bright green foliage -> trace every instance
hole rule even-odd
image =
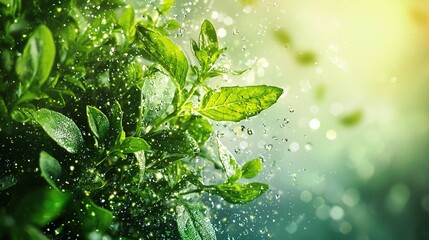
[[[263,110],[273,105],[284,91],[280,88],[263,85],[258,86],[240,87],[222,87],[218,90],[212,90],[204,95],[200,108],[198,110],[201,114],[213,120],[220,121],[240,121],[258,114]]]
[[[352,126],[356,125],[361,122],[361,121],[363,117],[363,113],[361,109],[357,109],[353,111],[340,117],[340,123],[345,126]]]
[[[159,239],[176,239],[179,235],[184,239],[216,239],[216,234],[205,212],[201,196],[208,193],[235,204],[248,203],[267,191],[268,185],[247,180],[256,177],[262,169],[262,162],[258,159],[251,160],[241,167],[229,150],[213,132],[213,121],[239,121],[255,116],[275,103],[283,92],[280,88],[264,85],[256,86],[211,88],[210,79],[223,74],[240,74],[245,71],[226,70],[218,66],[217,59],[227,48],[220,48],[214,25],[206,19],[202,24],[198,42],[191,40],[191,49],[194,56],[186,56],[183,50],[169,37],[181,24],[167,15],[175,4],[173,0],[153,1],[136,5],[125,5],[121,0],[101,1],[56,0],[52,1],[0,0],[0,144],[3,148],[0,152],[0,221],[11,218],[10,225],[0,224],[0,239],[152,239],[154,235]],[[209,179],[201,173],[208,167],[222,177]],[[187,60],[195,56],[195,61]],[[197,66],[189,64],[196,61]]]

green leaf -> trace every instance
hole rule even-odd
[[[151,125],[153,122],[164,114],[172,103],[174,97],[175,89],[174,84],[170,81],[168,77],[161,73],[157,72],[147,78],[144,83],[142,89],[142,95],[143,99],[142,103],[143,111],[143,123],[146,127]]]
[[[289,34],[286,30],[283,29],[279,29],[273,32],[274,36],[277,41],[278,42],[285,47],[288,48],[292,45],[292,40]]]
[[[134,20],[134,10],[133,6],[129,5],[128,5],[123,8],[123,11],[121,16],[120,16],[118,20],[118,24],[123,28],[127,36],[131,37],[135,33]]]
[[[49,240],[49,238],[45,235],[44,235],[42,231],[41,231],[37,228],[31,225],[27,225],[25,226],[14,234],[19,239],[38,240]]]
[[[205,143],[209,138],[212,132],[212,127],[210,123],[207,119],[200,115],[189,115],[187,116],[181,117],[179,118],[177,123],[181,131],[187,131],[192,137],[192,138],[196,140],[199,146],[201,146],[205,144]]]
[[[111,224],[113,219],[113,215],[112,212],[106,209],[96,205],[89,197],[85,198],[84,198],[82,202],[83,206],[83,211],[84,216],[80,219],[82,219],[82,228],[88,231],[95,230],[101,231],[102,232],[109,228]]]
[[[313,64],[315,63],[317,59],[316,55],[312,52],[308,51],[304,52],[301,52],[295,55],[295,58],[298,63],[302,65],[308,65]]]
[[[141,34],[141,40],[144,44],[146,53],[154,59],[158,63],[168,72],[176,86],[179,90],[183,89],[185,84],[188,68],[188,62],[185,55],[178,45],[174,43],[168,38],[164,36],[157,32],[147,29],[140,25],[137,28]]]
[[[175,1],[173,0],[162,0],[161,5],[161,13],[165,14],[168,13],[169,9],[170,10],[173,5]]]
[[[356,109],[358,110],[354,110],[354,111],[344,115],[339,119],[341,124],[345,126],[352,126],[356,125],[361,121],[363,117],[363,113],[361,109]]]
[[[36,93],[47,79],[51,71],[55,58],[55,46],[51,31],[45,25],[41,25],[31,35],[26,44],[22,55],[17,62],[16,71],[21,82],[20,92],[21,92],[20,98],[25,98],[25,100],[30,100],[37,97],[32,95],[30,97],[25,95],[28,90],[31,90],[31,92]],[[18,102],[25,101],[23,100],[18,100]]]
[[[145,151],[138,151],[133,153],[137,161],[139,168],[140,179],[139,183],[142,183],[144,178],[146,167],[146,158],[144,152]]]
[[[189,240],[216,240],[216,235],[212,225],[207,217],[198,209],[187,204],[185,204],[176,206],[176,218],[178,229],[182,239]]]
[[[128,137],[124,139],[118,148],[121,151],[124,153],[133,153],[146,150],[150,150],[150,146],[148,144],[144,139],[136,137]]]
[[[4,190],[15,185],[18,182],[16,177],[13,175],[8,175],[0,179],[0,191]]]
[[[269,189],[268,185],[263,183],[253,182],[255,183],[243,184],[234,183],[232,184],[229,183],[225,184],[221,184],[215,185],[215,189],[216,189],[215,193],[222,197],[225,200],[231,203],[238,204],[243,204],[249,202],[253,200],[261,195]]]
[[[201,27],[201,29],[199,37],[199,47],[201,50],[205,50],[209,55],[210,56],[214,54],[217,50],[219,50],[217,34],[215,29],[213,25],[210,21],[206,19],[203,23]]]
[[[42,127],[49,136],[62,147],[66,150],[71,153],[77,153],[82,149],[84,145],[84,141],[81,133],[74,121],[60,113],[44,108],[37,111],[34,115],[35,119]]]
[[[206,93],[202,100],[200,107],[198,110],[201,114],[213,120],[220,121],[233,121],[237,122],[250,117],[255,116],[275,103],[283,92],[284,91],[280,88],[272,86],[260,85],[259,86],[237,87],[222,87],[217,90],[212,90]]]
[[[152,136],[151,143],[152,150],[156,150],[172,154],[194,154],[200,151],[199,150],[198,144],[192,136],[187,132],[165,130],[156,133]]]
[[[243,165],[242,170],[242,177],[249,179],[253,178],[258,175],[262,168],[263,167],[262,162],[260,158],[256,158],[247,162],[247,163]]]
[[[110,120],[111,124],[111,131],[113,132],[113,136],[117,136],[115,144],[120,144],[125,138],[125,133],[123,130],[122,119],[123,121],[123,112],[121,106],[118,101],[115,101],[115,102],[111,110],[111,116]]]
[[[26,122],[30,121],[33,117],[30,112],[33,110],[30,108],[22,107],[18,107],[14,109],[13,109],[11,113],[11,118],[16,121],[19,122]]]
[[[235,158],[233,156],[229,151],[222,143],[218,138],[216,138],[217,142],[218,152],[219,158],[224,171],[227,177],[228,182],[233,182],[237,180],[241,177],[242,174],[240,169],[236,162]]]
[[[110,126],[109,121],[106,115],[98,109],[95,107],[87,105],[86,108],[86,112],[89,126],[92,132],[97,139],[103,141],[106,137],[108,134],[109,128]]]
[[[169,21],[168,19],[164,25],[163,25],[165,29],[170,30],[175,30],[179,28],[181,26],[179,22],[173,19],[169,19]]]
[[[34,191],[29,193],[28,193],[23,197],[17,205],[16,203],[15,214],[20,222],[25,222],[30,223],[40,227],[44,226],[48,224],[57,218],[63,211],[70,197],[70,195],[54,189],[38,189]]]
[[[39,164],[41,172],[41,176],[55,189],[60,190],[57,186],[56,181],[60,178],[61,172],[61,166],[58,161],[47,153],[43,151],[40,154],[39,160]]]

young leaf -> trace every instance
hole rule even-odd
[[[236,183],[230,184],[230,183],[214,185],[216,190],[215,193],[220,196],[225,200],[231,203],[238,204],[243,204],[251,201],[261,195],[269,189],[268,185],[261,183],[255,182],[247,184],[240,184]]]
[[[86,108],[86,112],[89,126],[92,132],[97,139],[101,141],[105,139],[108,133],[110,125],[107,117],[105,114],[95,107],[87,105]]]
[[[185,204],[176,206],[176,218],[178,229],[182,239],[189,240],[216,240],[216,235],[212,225],[207,217],[198,209],[187,204]]]
[[[41,175],[54,189],[59,190],[58,186],[57,188],[56,182],[59,178],[61,174],[61,166],[58,161],[47,153],[43,151],[40,154],[39,160],[39,164],[41,172]]]
[[[185,55],[178,45],[174,43],[168,38],[164,36],[157,32],[147,29],[140,25],[137,28],[141,35],[141,40],[144,44],[146,53],[164,68],[168,72],[176,86],[179,90],[183,89],[185,84],[188,67],[188,62]]]
[[[54,189],[38,189],[25,195],[16,206],[14,210],[15,214],[19,220],[34,224],[35,225],[41,227],[46,225],[57,218],[63,211],[70,197],[70,195]]]
[[[66,150],[71,153],[76,153],[80,151],[84,145],[84,141],[81,133],[74,121],[60,113],[47,109],[43,108],[35,112],[34,115],[36,122],[38,122],[49,136],[62,147]]]
[[[150,146],[148,144],[144,139],[136,137],[128,137],[124,139],[118,149],[124,153],[133,153],[146,150],[150,150]]]
[[[228,182],[234,182],[240,178],[242,174],[240,169],[236,162],[235,158],[233,156],[229,151],[222,143],[218,138],[216,138],[217,142],[219,158],[224,171],[225,171],[227,178]]]
[[[256,115],[274,104],[283,92],[284,91],[280,88],[272,86],[260,85],[259,86],[237,87],[222,87],[218,90],[212,90],[206,93],[202,100],[200,107],[198,110],[201,114],[213,120],[220,121],[233,121],[237,122]]]
[[[216,31],[213,25],[210,21],[206,19],[203,23],[201,27],[201,29],[199,37],[199,47],[201,50],[205,50],[209,55],[210,56],[219,49],[217,36]]]
[[[55,46],[51,31],[45,25],[41,25],[36,29],[28,40],[22,55],[17,62],[16,71],[21,81],[21,87],[20,92],[22,92],[20,99],[30,100],[35,97],[34,92],[30,93],[27,93],[30,87],[35,88],[34,91],[38,91],[42,85],[47,79],[51,71],[55,58]],[[19,103],[25,100],[18,100]]]
[[[247,162],[247,163],[243,165],[242,170],[242,177],[249,179],[253,178],[258,175],[258,174],[261,170],[263,165],[262,164],[262,160],[261,162],[260,158],[256,158]]]

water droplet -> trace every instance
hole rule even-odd
[[[235,28],[233,30],[233,35],[235,35],[239,34],[239,30]]]
[[[271,144],[265,144],[264,147],[267,151],[271,151],[273,147],[273,145]]]
[[[305,149],[307,151],[311,151],[313,147],[312,143],[308,142],[307,144],[306,142]]]
[[[249,135],[253,135],[253,130],[249,128],[247,130],[247,134]]]
[[[292,113],[295,111],[292,107],[289,107],[289,112]]]

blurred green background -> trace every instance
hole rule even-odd
[[[285,89],[285,93],[277,104],[256,118],[236,124],[218,125],[219,132],[239,160],[259,156],[265,161],[264,175],[259,179],[270,184],[272,189],[267,195],[246,206],[232,206],[207,198],[214,208],[212,212],[220,239],[355,239],[359,240],[380,239],[429,239],[429,96],[429,1],[425,0],[297,0],[185,1],[177,0],[175,13],[184,26],[175,34],[178,42],[188,45],[188,39],[197,37],[200,22],[205,18],[211,20],[217,29],[221,44],[229,49],[222,63],[224,67],[237,70],[252,68],[241,76],[225,76],[211,82],[212,85],[234,85],[261,84],[276,85]]]

